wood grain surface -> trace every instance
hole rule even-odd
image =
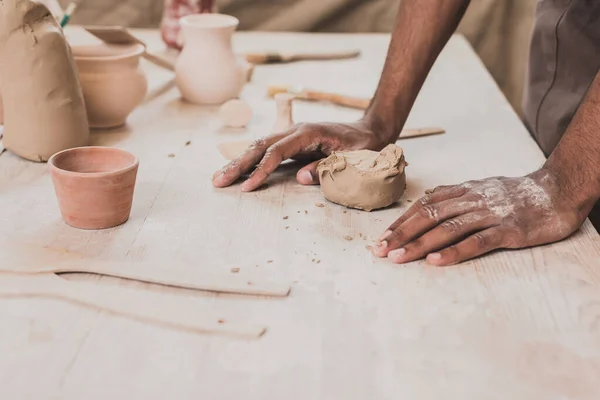
[[[362,50],[360,59],[259,66],[240,97],[253,107],[254,117],[245,131],[221,128],[217,107],[200,107],[181,102],[170,72],[145,62],[151,83],[148,98],[123,128],[92,133],[92,143],[120,147],[138,155],[140,166],[131,218],[125,225],[104,231],[81,231],[62,223],[46,166],[22,160],[7,152],[0,156],[0,240],[51,251],[67,251],[100,260],[159,263],[167,269],[172,265],[192,265],[207,272],[225,273],[236,267],[241,277],[268,276],[279,281],[293,282],[290,297],[277,299],[198,292],[96,276],[63,275],[80,283],[156,295],[168,301],[182,300],[230,320],[258,321],[269,328],[262,338],[250,340],[214,335],[201,335],[160,327],[51,299],[0,299],[0,399],[8,399],[320,399],[599,399],[600,387],[600,237],[588,222],[572,237],[557,244],[517,251],[501,251],[455,267],[436,268],[417,261],[401,267],[373,257],[366,247],[427,188],[495,175],[523,175],[542,165],[544,157],[465,40],[454,36],[433,68],[406,126],[442,126],[447,133],[400,142],[407,157],[408,190],[400,203],[389,209],[370,213],[347,209],[325,202],[317,188],[296,185],[294,164],[286,165],[268,181],[268,187],[254,193],[241,193],[238,186],[219,190],[211,187],[211,174],[224,163],[216,147],[221,142],[256,138],[268,134],[274,121],[274,101],[264,96],[266,85],[300,85],[365,97],[373,95],[389,42],[386,35],[366,35],[243,33],[234,37],[235,52],[254,52],[266,48],[284,51],[333,51],[351,46]],[[352,121],[360,116],[360,111],[329,105],[299,102],[294,108],[295,121]],[[158,32],[137,32],[153,52],[161,49]],[[78,34],[73,28],[68,32],[73,41]]]

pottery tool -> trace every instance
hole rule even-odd
[[[236,294],[277,297],[286,297],[290,291],[290,285],[271,281],[264,281],[234,276],[203,272],[193,269],[187,269],[174,267],[164,268],[158,268],[151,265],[139,264],[134,267],[131,263],[119,262],[102,262],[80,259],[48,260],[44,261],[45,266],[39,266],[40,260],[10,260],[0,256],[0,272],[24,275],[35,275],[53,273],[89,273],[148,283],[194,290]]]
[[[220,143],[217,147],[222,156],[227,160],[233,160],[242,155],[251,144],[253,140],[245,140],[241,141],[236,141]],[[403,129],[398,140],[401,140],[411,138],[445,133],[444,128],[432,127],[431,128]]]
[[[67,7],[67,8],[60,22],[60,25],[63,29],[70,21],[71,17],[75,11],[77,7],[77,3],[75,2],[71,2]]]
[[[291,62],[302,61],[337,60],[355,58],[360,55],[360,50],[350,50],[348,51],[329,52],[317,53],[292,53],[270,52],[244,53],[244,56],[249,63],[256,64],[287,63]]]
[[[129,290],[124,291],[116,288],[107,288],[97,285],[92,285],[81,282],[70,282],[62,279],[53,274],[45,274],[33,277],[27,277],[9,274],[0,276],[0,297],[16,298],[52,298],[105,311],[114,314],[157,325],[199,333],[216,333],[247,337],[260,337],[267,329],[263,326],[256,326],[233,322],[211,315],[210,311],[199,309],[184,301],[168,301],[164,298],[155,298],[144,293],[138,294]]]
[[[309,90],[299,86],[268,86],[268,95],[272,98],[275,94],[282,93],[289,93],[294,95],[298,99],[312,101],[323,101],[330,102],[334,104],[346,107],[365,110],[369,105],[371,100],[366,98],[362,98],[354,97],[333,93]]]
[[[133,44],[137,43],[143,45],[145,49],[147,47],[145,43],[133,35],[125,28],[121,26],[84,26],[83,28],[89,33],[108,44]],[[168,59],[147,51],[145,50],[143,57],[154,64],[171,71],[175,70],[174,62]]]

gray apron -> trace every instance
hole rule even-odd
[[[527,86],[525,92],[523,108],[526,125],[547,157],[557,145],[582,101],[587,91],[600,68],[600,0],[538,0],[536,18],[531,44]],[[596,228],[600,231],[600,201],[594,208],[590,217]]]

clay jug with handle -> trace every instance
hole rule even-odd
[[[194,104],[219,104],[231,99],[238,97],[246,80],[245,72],[232,50],[231,37],[240,22],[234,17],[221,14],[196,14],[181,18],[182,34],[184,46],[176,65],[176,83],[184,99]]]

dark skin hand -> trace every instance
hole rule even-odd
[[[249,178],[241,186],[241,191],[250,191],[254,190],[264,183],[270,174],[286,159],[293,158],[304,160],[317,160],[300,169],[297,174],[297,179],[299,183],[307,185],[319,183],[316,171],[317,165],[320,159],[334,151],[367,149],[380,150],[385,146],[386,142],[370,129],[362,120],[356,123],[297,124],[288,131],[257,140],[248,148],[244,154],[231,162],[213,176],[213,184],[217,187],[225,187],[230,185],[260,162]]]
[[[381,80],[371,104],[362,119],[356,123],[346,124],[337,123],[299,124],[286,132],[261,139],[253,144],[243,155],[215,173],[213,177],[213,185],[217,187],[228,187],[259,164],[249,179],[242,184],[241,191],[252,191],[262,185],[279,164],[289,158],[317,160],[336,151],[368,149],[381,150],[388,144],[396,141],[410,110],[432,64],[457,25],[469,1],[445,0],[405,0],[401,4]],[[316,171],[317,161],[299,170],[297,177],[298,183],[307,185],[319,183]]]
[[[585,99],[557,147],[541,169],[524,177],[516,178],[492,178],[468,182],[458,185],[437,188],[422,198],[388,228],[373,251],[375,255],[388,258],[395,263],[404,263],[425,257],[430,264],[441,266],[450,265],[473,258],[498,248],[518,248],[534,246],[558,241],[567,237],[581,226],[600,196],[600,72],[592,84]]]
[[[404,263],[425,257],[428,262],[437,266],[452,265],[500,248],[518,248],[539,245],[564,239],[580,227],[596,201],[600,198],[600,73],[591,86],[585,99],[560,143],[542,168],[526,176],[513,178],[497,177],[436,188],[428,193],[388,228],[373,251],[376,256],[385,257],[396,263]],[[286,132],[258,141],[243,155],[215,174],[213,184],[218,187],[229,186],[258,163],[258,167],[247,181],[242,184],[242,190],[251,191],[260,186],[282,161],[288,158],[309,157],[318,158],[335,150],[380,149],[397,139],[420,89],[433,63],[458,24],[470,1],[464,0],[402,0],[386,61],[377,91],[363,119],[354,124],[301,124]],[[301,184],[317,184],[316,161],[301,169],[296,177]]]

